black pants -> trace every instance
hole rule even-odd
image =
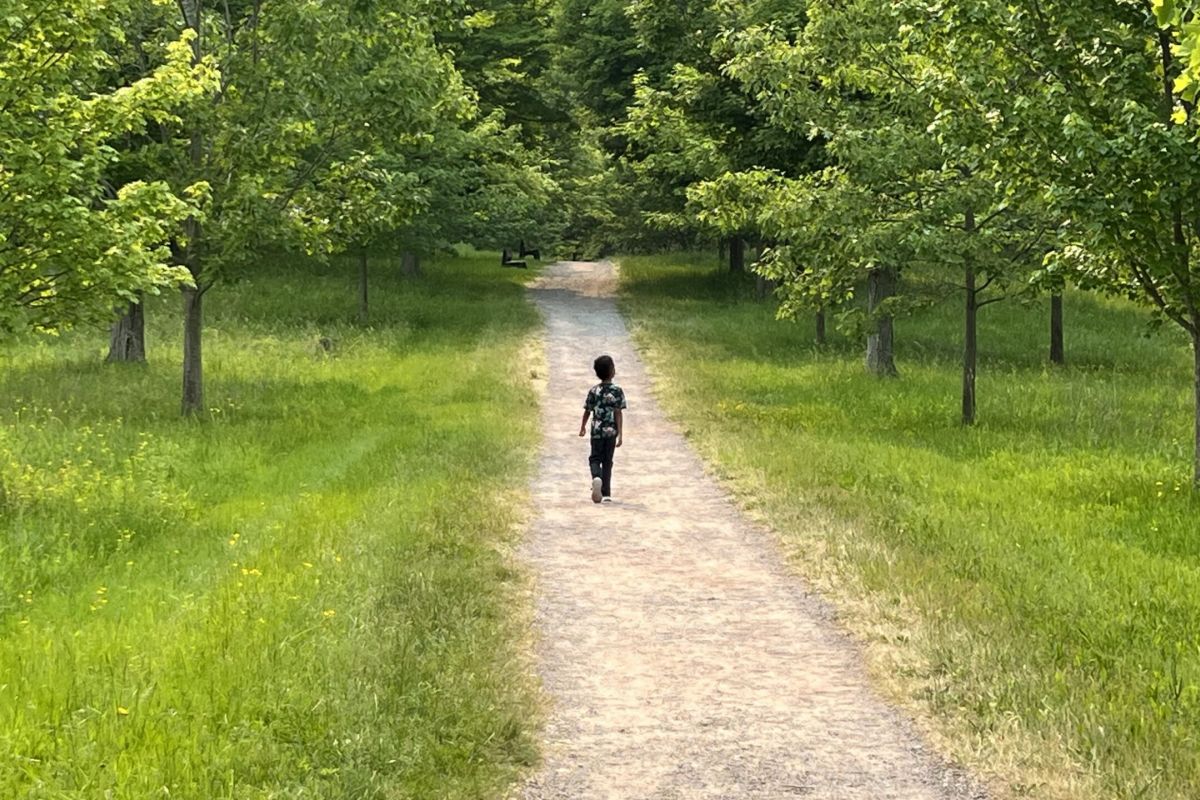
[[[592,478],[600,477],[602,481],[602,497],[611,497],[611,480],[616,438],[600,438],[592,437],[591,442],[591,453],[589,459]]]

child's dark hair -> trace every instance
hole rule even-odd
[[[611,380],[615,374],[615,365],[613,359],[607,355],[602,355],[595,360],[594,365],[594,369],[597,376],[600,380],[605,381]]]

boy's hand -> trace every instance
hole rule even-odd
[[[583,437],[586,435],[585,428],[581,427],[581,428],[578,435],[579,437]]]
[[[622,445],[623,440],[621,436],[618,436],[615,443],[615,447],[620,448]]]

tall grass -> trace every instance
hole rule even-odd
[[[979,425],[966,429],[958,425],[960,309],[956,298],[897,322],[898,382],[867,377],[858,343],[837,337],[826,349],[813,346],[812,321],[775,322],[770,303],[755,303],[745,282],[718,273],[705,258],[678,256],[623,259],[624,304],[662,385],[662,400],[746,503],[781,532],[800,566],[838,597],[849,621],[870,639],[876,665],[913,706],[928,713],[959,755],[995,777],[1005,795],[1042,797],[1191,799],[1200,794],[1200,501],[1189,491],[1191,387],[1187,343],[1171,329],[1147,335],[1147,313],[1127,303],[1075,292],[1066,297],[1068,368],[1046,365],[1048,311],[1043,303],[990,305],[980,318]]]
[[[356,326],[353,267],[281,259],[209,294],[205,335],[208,419],[198,423],[178,418],[180,321],[174,296],[150,306],[149,367],[105,366],[102,334],[81,331],[57,341],[22,340],[0,349],[0,798],[467,798],[495,796],[532,757],[533,696],[522,661],[519,587],[507,561],[536,434],[535,414],[513,412],[532,403],[523,352],[538,322],[516,277],[482,256],[435,262],[419,280],[402,279],[390,263],[375,266],[371,327]]]

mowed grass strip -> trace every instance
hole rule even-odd
[[[374,264],[371,326],[355,325],[354,267],[280,259],[208,294],[205,348],[209,419],[194,423],[178,418],[180,320],[174,295],[149,305],[149,366],[103,366],[104,336],[93,332],[7,343],[0,353],[0,798],[472,798],[496,796],[532,758],[535,699],[523,661],[522,588],[505,555],[524,512],[524,488],[537,435],[526,355],[539,323],[515,274],[497,269],[491,256],[431,262],[420,279],[402,279],[389,259]]]
[[[981,314],[978,426],[959,426],[961,303],[955,297],[897,322],[898,382],[864,375],[860,345],[838,336],[823,350],[813,346],[813,321],[776,322],[772,303],[754,303],[750,284],[716,271],[710,255],[623,258],[624,308],[658,378],[662,401],[747,505],[783,535],[799,566],[837,598],[851,625],[868,639],[877,672],[915,708],[929,712],[957,755],[996,778],[1002,796],[1194,800],[1200,793],[1200,502],[1188,489],[1191,452],[1190,351],[1172,328],[1147,336],[1148,313],[1129,304],[1077,292],[1066,297],[1068,368],[1048,367],[1048,304],[1000,303]]]

